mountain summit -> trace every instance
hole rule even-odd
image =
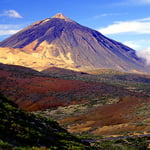
[[[51,18],[64,19],[66,21],[72,21],[72,20],[68,18],[61,13],[59,13],[57,14]]]
[[[53,18],[57,18],[62,19],[66,19],[68,17],[66,17],[61,13],[59,13],[52,17]]]
[[[45,69],[51,67],[57,67],[83,71],[104,68],[109,68],[123,71],[132,72],[148,72],[142,60],[137,57],[134,50],[120,43],[106,37],[97,31],[81,25],[72,20],[60,13],[59,13],[51,18],[45,19],[41,21],[38,21],[29,26],[8,38],[0,43],[0,47],[6,47],[4,48],[0,48],[3,57],[0,57],[0,62],[21,65],[33,68],[39,70]],[[9,46],[11,48],[5,48]]]

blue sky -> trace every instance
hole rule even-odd
[[[27,26],[36,21],[51,17],[60,12],[66,16],[85,26],[95,29],[99,31],[108,37],[123,43],[127,45],[136,50],[141,50],[143,49],[148,51],[150,48],[150,0],[0,0],[0,41],[13,34],[19,30]]]

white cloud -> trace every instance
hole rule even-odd
[[[2,16],[7,16],[13,18],[23,18],[17,11],[13,10],[7,10],[3,12],[4,13],[0,15]]]
[[[136,43],[139,43],[136,41],[126,41],[122,43],[134,49],[140,49],[141,47],[141,45]]]
[[[9,35],[11,35],[16,33],[20,30],[0,30],[0,36]]]
[[[0,24],[0,30],[1,28],[0,32],[0,36],[9,35],[14,34],[19,31],[21,26],[20,25],[16,25],[4,24]]]
[[[110,16],[116,15],[117,14],[109,13],[105,13],[100,15],[101,17]]]
[[[135,5],[145,5],[150,4],[150,0],[127,0],[126,3],[127,1],[128,5],[132,5],[130,4]]]
[[[150,17],[146,17],[148,18],[137,19],[136,21],[142,22],[143,21],[150,21]]]
[[[100,14],[93,17],[94,19],[98,19],[102,17],[106,17],[115,16],[119,16],[129,14],[127,13],[102,13],[104,14]]]
[[[104,14],[97,15],[93,18],[96,18],[97,20],[97,18],[110,16],[119,15],[121,14],[118,13],[102,13]]]
[[[147,48],[147,49],[136,51],[137,56],[145,59],[147,64],[150,65],[150,47]]]
[[[3,30],[11,29],[12,28],[13,29],[20,28],[20,25],[8,24],[0,24],[0,29]]]
[[[150,4],[150,0],[139,0],[140,3],[146,4]]]
[[[150,4],[150,0],[120,0],[120,1],[109,3],[108,5],[112,7],[117,7],[128,6],[132,6],[145,5],[149,5]]]
[[[98,31],[99,31],[104,34],[115,34],[124,33],[131,32],[141,34],[150,34],[150,18],[145,18],[141,19],[129,21],[127,21],[113,22],[115,23],[104,28],[99,29]]]

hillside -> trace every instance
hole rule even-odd
[[[127,72],[146,73],[150,73],[150,71],[145,64],[144,60],[140,59],[136,54],[134,50],[118,42],[108,38],[103,35],[97,31],[81,25],[74,21],[68,18],[62,14],[56,14],[55,16],[34,23],[8,38],[1,42],[0,43],[0,51],[1,55],[0,60],[1,63],[19,65],[28,67],[33,68],[40,71],[47,68],[52,67],[57,67],[75,70],[82,71],[104,68],[114,69]]]
[[[45,70],[41,72],[36,71],[29,68],[11,65],[0,64],[0,80],[1,84],[0,88],[0,92],[4,94],[8,97],[12,99],[21,108],[30,111],[36,111],[45,117],[52,118],[60,122],[62,126],[72,133],[96,134],[100,135],[115,134],[119,134],[128,132],[133,134],[137,132],[149,132],[149,108],[150,104],[149,93],[149,75],[131,74],[124,73],[111,70],[100,70],[95,71],[87,73],[68,70],[56,68],[50,68]],[[139,87],[143,89],[144,90],[140,90]]]
[[[59,150],[66,150],[70,149],[74,150],[76,149],[83,150],[88,150],[93,149],[88,146],[89,145],[84,145],[81,141],[67,132],[63,129],[54,121],[40,116],[36,116],[28,112],[22,110],[18,108],[19,107],[10,100],[1,94],[0,95],[0,145],[0,149],[7,150],[5,149],[9,150],[18,149],[16,148],[21,149],[21,147],[25,149],[37,149],[38,147],[41,149],[45,149],[54,150],[52,149]]]
[[[150,107],[150,98],[124,97],[118,102],[116,102],[114,98],[113,100],[106,104],[104,99],[103,103],[97,103],[97,101],[92,101],[91,103],[85,104],[76,104],[68,106],[60,106],[56,108],[53,108],[35,112],[36,114],[40,114],[48,118],[50,117],[58,121],[61,126],[65,128],[70,132],[78,135],[105,136],[114,136],[131,135],[146,134],[150,133],[150,117],[149,119],[150,113],[149,111]]]
[[[98,82],[107,84],[107,86],[114,85],[118,87],[123,87],[132,91],[140,93],[145,93],[147,97],[143,98],[139,96],[133,97],[126,95],[117,100],[117,98],[113,98],[108,100],[107,98],[105,99],[101,98],[101,102],[97,99],[93,100],[89,103],[85,104],[79,104],[61,107],[54,109],[48,109],[42,112],[44,116],[48,117],[50,116],[59,121],[63,127],[65,127],[69,131],[73,133],[79,134],[103,135],[116,134],[120,135],[125,134],[135,134],[140,132],[142,133],[150,131],[149,126],[149,111],[150,101],[149,97],[150,85],[150,76],[148,75],[128,73],[107,69],[102,69],[98,70],[88,71],[88,73],[78,72],[57,68],[50,68],[42,71],[42,73],[50,76],[59,78],[64,79],[77,80]]]
[[[92,141],[91,145],[94,145],[94,147],[89,147],[91,146],[86,145],[78,139],[67,132],[63,129],[54,121],[50,119],[47,119],[41,116],[34,115],[28,112],[22,110],[18,108],[19,107],[10,100],[1,94],[0,95],[0,149],[5,150],[14,150],[18,149],[23,150],[21,149],[36,150],[41,150],[45,149],[50,150],[70,150],[94,150],[99,149],[103,150],[107,149],[114,150],[122,148],[131,149],[135,150],[148,149],[149,147],[149,137],[138,137],[136,136],[132,138],[119,139],[109,140],[112,138],[108,138],[104,140],[99,139],[101,140],[100,141],[94,140],[95,138],[91,136],[80,136],[80,140],[81,139],[85,141]]]
[[[105,69],[91,70],[86,72],[77,72],[70,70],[60,68],[56,68],[52,67],[54,68],[49,68],[42,71],[40,72],[48,76],[61,79],[70,80],[75,80],[88,81],[104,83],[108,85],[113,85],[118,87],[122,87],[131,91],[133,91],[143,93],[150,96],[150,92],[149,94],[150,88],[150,75],[143,74],[139,74],[122,72],[110,69]]]
[[[56,78],[50,77],[33,70],[26,68],[24,68],[24,72],[22,71],[22,67],[10,65],[5,65],[1,64],[0,75],[0,83],[1,81],[0,91],[10,98],[22,108],[26,110],[33,111],[49,108],[53,107],[64,106],[73,104],[96,103],[101,103],[99,104],[109,103],[113,98],[116,103],[120,98],[120,97],[129,96],[147,96],[141,93],[133,92],[123,88],[105,84],[104,83],[87,81],[71,80],[67,80]]]
[[[89,111],[85,113],[83,113],[84,110],[80,110],[81,105],[78,107],[76,111],[78,112],[82,112],[82,113],[78,113],[78,115],[74,116],[70,114],[71,115],[63,118],[65,119],[60,119],[60,120],[55,118],[55,119],[60,121],[58,122],[65,127],[68,131],[72,133],[96,135],[102,135],[100,136],[107,135],[128,135],[126,134],[133,135],[139,133],[150,132],[150,117],[149,119],[150,112],[149,114],[150,99],[146,98],[127,97],[125,98],[124,98],[119,102],[118,103],[101,106],[98,107],[91,111]],[[65,116],[65,110],[63,113],[63,109],[59,109],[60,114]],[[56,115],[57,117],[57,114],[53,113],[54,114],[51,113],[52,116]],[[47,113],[48,115],[48,111],[47,109]],[[45,113],[46,115],[46,110]]]

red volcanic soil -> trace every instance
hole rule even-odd
[[[142,98],[130,97],[124,97],[123,100],[118,103],[114,104],[101,106],[92,111],[85,115],[83,115],[76,117],[71,117],[67,119],[65,119],[61,121],[62,123],[75,122],[81,121],[85,122],[88,121],[92,121],[94,120],[96,122],[93,122],[93,126],[106,126],[118,124],[124,123],[128,122],[128,120],[125,116],[129,113],[132,113],[133,109],[133,107],[142,103],[146,102],[146,100]]]
[[[22,108],[26,110],[33,111],[44,109],[57,106],[61,106],[79,103],[83,103],[92,100],[93,98],[108,97],[113,97],[118,96],[120,97],[130,95],[139,95],[141,94],[134,93],[124,89],[113,86],[92,82],[77,81],[71,80],[66,80],[54,78],[46,77],[39,73],[33,70],[24,67],[14,66],[10,66],[4,65],[3,68],[0,68],[0,92],[10,98]]]
[[[103,127],[110,127],[114,125],[120,125],[124,124],[138,122],[148,118],[145,116],[140,117],[134,112],[140,108],[145,105],[150,105],[150,99],[148,98],[127,97],[124,97],[119,103],[108,105],[102,106],[97,108],[91,112],[90,112],[85,115],[80,115],[76,117],[70,117],[60,120],[59,119],[59,123],[63,125],[68,124],[69,133],[70,132],[82,132],[90,130],[92,128],[95,134],[99,134],[99,136],[103,132],[104,134],[107,133],[107,129],[106,131],[102,131],[102,126]],[[101,131],[98,133],[99,130],[95,130],[97,128],[101,129]],[[124,130],[125,129],[121,129],[121,125],[117,130],[120,128],[120,130]],[[128,127],[126,127],[125,130],[128,130]],[[116,130],[114,127],[113,130],[115,129]]]

